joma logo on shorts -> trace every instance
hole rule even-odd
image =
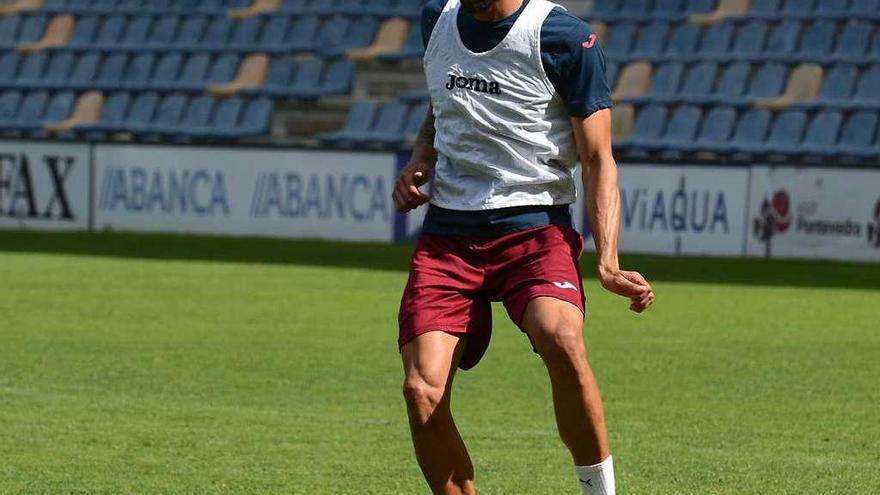
[[[500,95],[501,91],[500,84],[497,82],[492,82],[474,77],[469,77],[457,76],[453,74],[448,74],[449,80],[445,87],[449,90],[462,89],[469,89],[475,91],[489,94]]]

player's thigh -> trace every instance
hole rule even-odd
[[[445,395],[451,383],[464,351],[464,342],[461,336],[441,331],[430,331],[417,336],[405,344],[401,349],[405,377],[404,391],[407,396],[430,394],[436,399],[438,395]]]
[[[571,302],[554,297],[536,297],[529,302],[523,315],[521,326],[528,335],[537,352],[546,358],[552,356],[585,357],[586,353],[583,337],[584,315],[580,307]]]

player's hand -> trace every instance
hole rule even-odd
[[[414,162],[407,165],[401,172],[396,182],[392,196],[396,210],[400,212],[408,212],[429,201],[429,197],[418,189],[429,180],[433,167],[426,163]]]
[[[631,271],[613,270],[600,270],[600,280],[603,288],[613,293],[629,298],[631,301],[630,309],[637,313],[641,313],[654,303],[655,299],[655,295],[652,287],[640,273]]]

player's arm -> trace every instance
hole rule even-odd
[[[617,165],[612,155],[611,124],[611,109],[603,109],[592,113],[586,117],[572,117],[571,121],[583,169],[583,179],[587,214],[596,247],[598,263],[598,273],[602,286],[613,293],[630,298],[631,302],[630,309],[636,312],[642,312],[654,302],[655,297],[652,287],[640,273],[620,270],[618,255],[618,243],[620,220],[620,197]]]
[[[422,124],[417,136],[409,164],[403,168],[396,182],[392,196],[396,210],[403,212],[407,212],[427,202],[430,198],[418,189],[429,180],[436,163],[437,153],[434,147],[435,127],[435,120],[430,104],[426,117]]]

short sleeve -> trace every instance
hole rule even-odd
[[[425,48],[427,48],[433,30],[445,6],[447,0],[429,0],[422,9],[421,16],[421,27],[422,37]]]
[[[606,76],[606,64],[604,52],[592,27],[587,22],[557,7],[546,19],[541,31],[541,56],[545,71],[552,84],[566,105],[571,116],[587,116],[599,110],[612,107],[611,91]]]

